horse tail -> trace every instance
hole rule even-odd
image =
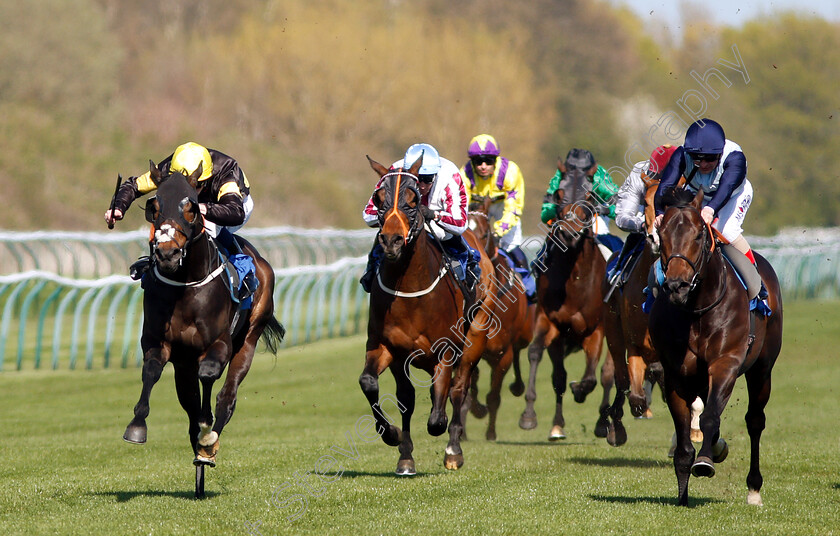
[[[279,346],[282,342],[286,332],[285,327],[278,321],[274,315],[271,315],[261,336],[262,339],[271,353],[276,355]]]

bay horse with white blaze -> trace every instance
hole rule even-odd
[[[688,505],[689,475],[711,477],[715,474],[715,463],[726,457],[729,448],[720,436],[721,415],[729,399],[738,375],[745,374],[749,399],[745,418],[750,441],[750,468],[746,479],[748,488],[747,503],[762,505],[760,491],[763,481],[759,466],[760,438],[765,425],[765,408],[771,392],[771,372],[782,345],[782,300],[778,279],[772,267],[762,256],[755,252],[756,266],[768,292],[767,304],[772,312],[769,317],[750,310],[750,300],[737,275],[716,244],[712,229],[701,217],[703,190],[694,195],[688,190],[675,189],[665,193],[664,199],[665,213],[658,231],[660,242],[660,257],[665,275],[664,285],[650,312],[650,332],[657,354],[665,369],[666,398],[675,426],[677,445],[674,456],[674,465],[678,483],[678,504]],[[690,438],[690,406],[698,395],[706,405],[700,419],[703,441],[697,458]]]
[[[520,277],[510,265],[504,253],[500,253],[492,228],[489,212],[489,208],[492,201],[491,197],[472,196],[469,215],[469,226],[493,264],[494,271],[493,276],[496,289],[495,304],[495,312],[500,322],[500,330],[488,339],[483,358],[491,367],[490,389],[486,398],[486,406],[477,401],[479,368],[475,368],[472,377],[469,401],[463,406],[464,424],[468,407],[476,418],[482,418],[489,413],[486,440],[496,441],[496,419],[501,400],[501,385],[508,370],[513,363],[516,376],[515,381],[510,387],[513,394],[518,397],[523,393],[524,387],[519,370],[519,359],[521,350],[527,347],[533,337],[533,327],[535,315],[535,306],[528,304],[525,288]]]
[[[150,162],[151,179],[157,186],[157,194],[146,203],[146,218],[153,226],[150,244],[152,269],[144,279],[144,319],[141,341],[144,356],[141,395],[134,409],[134,417],[127,427],[123,437],[127,442],[141,444],[146,443],[150,393],[167,363],[173,363],[177,396],[189,419],[188,436],[195,455],[196,477],[195,497],[204,497],[204,467],[215,466],[220,434],[234,412],[238,388],[250,368],[258,340],[262,337],[271,352],[275,353],[285,331],[273,314],[274,273],[271,267],[246,240],[238,237],[242,250],[253,258],[259,283],[249,310],[240,311],[226,282],[225,263],[215,243],[205,230],[197,199],[196,187],[201,166],[187,178],[178,172],[164,177],[154,162]],[[212,388],[227,366],[227,374],[222,388],[217,395],[214,421],[211,398]]]
[[[467,311],[461,288],[449,269],[440,247],[425,229],[416,177],[423,157],[406,169],[389,170],[368,157],[371,167],[382,178],[381,187],[374,193],[373,200],[379,211],[380,230],[378,239],[384,250],[384,256],[371,289],[369,320],[364,369],[359,379],[360,386],[372,409],[377,431],[387,445],[400,447],[396,475],[416,475],[410,424],[415,405],[415,386],[430,388],[432,408],[426,427],[432,436],[442,435],[447,428],[446,402],[450,397],[454,413],[449,428],[450,440],[445,450],[444,465],[447,469],[458,469],[465,463],[460,443],[463,426],[460,410],[466,398],[472,371],[484,351],[489,328],[497,329],[492,310],[483,301],[487,289],[493,289],[488,276],[493,267],[485,254],[480,255],[481,282],[478,286],[475,305]],[[396,380],[396,401],[387,395],[380,400],[378,377],[388,368]],[[390,422],[390,417],[381,406],[389,397],[401,414],[402,424],[399,428]],[[411,367],[419,368],[431,376],[431,381],[422,380],[412,373]],[[480,248],[471,232],[463,234],[473,248]],[[465,313],[471,322],[465,333]]]
[[[553,366],[552,379],[556,400],[554,421],[548,439],[553,441],[565,438],[565,421],[562,410],[563,396],[565,392],[567,375],[564,362],[566,356],[582,348],[585,354],[586,366],[581,381],[569,383],[576,402],[581,403],[597,387],[596,370],[601,354],[604,336],[602,315],[604,306],[602,282],[605,277],[606,262],[597,245],[592,227],[595,216],[594,205],[585,199],[567,200],[565,188],[555,191],[553,200],[557,208],[557,218],[546,237],[547,252],[533,268],[537,272],[537,301],[535,335],[529,349],[530,374],[526,397],[526,408],[520,419],[520,428],[533,429],[537,424],[534,403],[536,399],[536,371],[546,347]],[[607,355],[601,371],[601,382],[604,391],[594,432],[597,437],[606,437],[608,429],[609,392],[613,384],[613,360]],[[571,179],[569,189],[575,196],[585,192],[584,170],[566,169],[566,176]]]

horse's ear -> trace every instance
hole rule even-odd
[[[372,197],[372,200],[377,209],[381,209],[385,202],[385,188],[380,188],[375,191]]]
[[[562,173],[566,173],[567,169],[566,166],[565,161],[562,157],[558,157],[557,166],[558,170]]]
[[[417,204],[417,195],[413,189],[407,189],[404,195],[404,199],[408,206],[412,208],[416,208]]]
[[[150,177],[153,183],[157,186],[159,186],[162,180],[161,173],[159,169],[155,163],[151,159],[149,160],[150,168]]]
[[[409,169],[409,172],[413,175],[417,176],[420,168],[422,164],[423,156],[425,151],[423,151],[418,159],[413,163]],[[404,167],[406,163],[404,161]]]
[[[598,166],[597,162],[595,162],[590,168],[585,171],[586,176],[591,177],[589,178],[594,177],[595,173],[597,172]]]
[[[702,204],[704,196],[704,192],[702,188],[700,188],[691,203],[691,205],[699,211],[702,207]]]
[[[388,173],[388,169],[381,164],[373,160],[366,154],[367,161],[368,160],[371,167],[381,177]]]
[[[203,169],[203,162],[199,162],[197,169],[187,177],[187,180],[193,188],[198,189],[198,178],[202,175]]]

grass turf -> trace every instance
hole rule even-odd
[[[240,390],[237,411],[222,437],[218,468],[207,469],[206,500],[194,501],[192,455],[186,436],[186,418],[175,397],[171,366],[152,393],[148,444],[138,447],[120,439],[141,389],[139,369],[7,372],[0,374],[0,449],[4,464],[0,476],[0,526],[5,534],[488,534],[676,534],[840,534],[840,446],[833,411],[837,402],[840,362],[834,356],[840,340],[838,302],[795,302],[786,306],[784,347],[777,363],[762,444],[763,508],[746,506],[749,442],[743,419],[747,403],[743,379],[739,380],[720,425],[731,451],[712,479],[691,478],[689,509],[676,508],[676,479],[667,453],[672,427],[667,409],[655,390],[652,421],[625,419],[630,440],[618,449],[593,436],[600,387],[582,405],[565,398],[567,440],[547,442],[554,400],[550,385],[550,361],[545,356],[538,376],[538,429],[524,432],[516,425],[525,402],[506,391],[513,373],[506,378],[495,443],[484,441],[485,420],[468,419],[469,441],[463,443],[466,465],[456,473],[442,469],[443,450],[448,436],[432,438],[424,430],[430,407],[427,389],[418,389],[413,426],[418,476],[407,479],[394,476],[398,452],[377,440],[367,443],[357,434],[356,423],[371,412],[356,382],[363,363],[364,337],[334,340],[259,356]],[[567,358],[570,380],[580,377],[583,359],[580,353]],[[381,379],[381,394],[395,392],[388,372]],[[481,399],[486,394],[487,366],[482,364]]]

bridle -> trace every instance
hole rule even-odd
[[[697,213],[703,223],[702,234],[703,232],[703,246],[699,259],[693,261],[686,256],[680,253],[674,253],[667,257],[663,265],[663,271],[667,273],[668,267],[672,259],[677,259],[687,263],[692,270],[693,274],[689,286],[689,292],[693,292],[703,278],[703,274],[711,259],[716,249],[716,242],[710,224],[704,221],[699,210],[693,206],[675,207],[675,208],[691,210]],[[721,293],[712,304],[693,311],[692,312],[696,314],[701,314],[713,308],[722,300],[727,288],[727,280],[725,276],[723,279],[724,283]],[[711,244],[707,250],[706,245],[710,240]]]
[[[399,198],[402,178],[405,177],[414,181],[414,185],[409,185],[415,192],[419,206],[421,197],[416,187],[419,182],[419,178],[415,175],[407,171],[397,170],[384,174],[381,178],[383,181],[390,177],[397,177],[394,186],[394,197],[392,201],[393,205],[387,211],[380,211],[379,217],[380,229],[388,219],[397,216],[397,213],[401,211],[399,207]],[[400,224],[403,229],[403,236],[406,245],[414,241],[422,230],[422,226],[416,217],[410,221],[408,229],[402,222]]]

